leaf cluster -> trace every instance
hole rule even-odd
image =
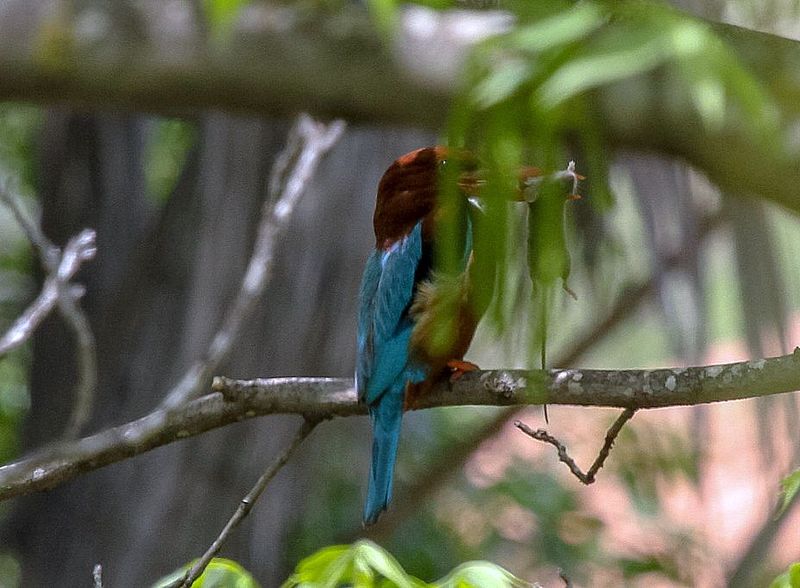
[[[407,573],[387,551],[371,541],[362,540],[350,545],[340,545],[323,548],[300,562],[291,577],[283,584],[283,588],[336,588],[342,586],[351,586],[359,588],[387,588],[391,587],[404,588],[524,588],[532,585],[519,579],[497,565],[484,561],[468,562],[458,566],[443,578],[432,583],[427,583]]]
[[[199,578],[192,584],[192,588],[259,588],[259,584],[255,580],[241,565],[234,561],[223,558],[213,558]],[[172,586],[183,578],[196,562],[192,561],[173,573],[157,581],[152,588],[166,588]]]

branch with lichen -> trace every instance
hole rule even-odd
[[[236,422],[259,416],[278,414],[295,414],[318,419],[366,414],[366,408],[359,403],[351,379],[294,377],[245,380],[216,377],[212,385],[213,392],[173,410],[157,410],[142,418],[75,441],[62,442],[38,451],[16,462],[0,467],[0,500],[51,488],[82,474],[170,443]],[[499,406],[553,404],[641,409],[690,405],[758,397],[800,390],[800,347],[791,354],[773,358],[710,366],[645,370],[492,370],[469,372],[455,382],[443,381],[417,402],[415,409],[468,405]]]

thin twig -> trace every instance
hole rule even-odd
[[[71,326],[76,339],[79,372],[72,412],[64,433],[65,438],[72,439],[77,437],[90,418],[97,384],[97,355],[95,339],[88,318],[74,298],[67,296],[59,297],[58,305],[61,315]]]
[[[83,262],[93,258],[95,251],[95,233],[91,229],[86,229],[67,242],[63,256],[57,253],[60,258],[53,272],[49,272],[41,292],[34,302],[27,308],[0,339],[0,355],[4,355],[27,341],[41,322],[50,312],[58,302],[59,298],[60,283],[70,290],[67,296],[72,300],[83,292],[79,289],[68,284]],[[4,193],[0,189],[0,200],[8,203]]]
[[[274,477],[287,462],[294,451],[310,434],[319,422],[320,418],[306,419],[293,439],[283,452],[275,460],[260,477],[256,483],[242,500],[236,510],[212,544],[204,554],[182,578],[171,584],[171,588],[183,587],[188,588],[197,580],[212,560],[220,550],[230,534],[249,513],[267,486]]]
[[[569,578],[563,569],[559,568],[558,571],[559,576],[561,580],[565,583],[565,588],[572,588],[572,584]]]
[[[75,398],[72,411],[64,434],[65,438],[76,438],[91,414],[97,376],[96,345],[88,319],[77,301],[83,296],[84,288],[69,283],[83,262],[93,259],[96,253],[96,236],[93,230],[85,229],[69,240],[63,251],[49,241],[37,224],[27,217],[20,202],[14,197],[7,185],[0,186],[0,198],[9,208],[39,257],[46,274],[45,283],[39,296],[14,323],[0,340],[0,355],[24,343],[56,304],[60,313],[72,329],[76,339],[78,362],[78,380],[74,392]]]
[[[603,465],[609,454],[615,440],[625,423],[633,417],[636,409],[626,408],[615,421],[606,434],[603,446],[591,467],[584,473],[569,455],[564,444],[543,429],[532,430],[529,426],[520,421],[515,421],[514,425],[526,434],[537,440],[548,443],[557,448],[559,460],[566,464],[570,470],[583,484],[590,485],[596,481],[596,474]]]
[[[32,334],[41,322],[50,312],[55,305],[57,298],[57,288],[54,281],[46,281],[42,290],[36,299],[14,322],[5,334],[0,337],[0,356],[4,355],[24,343]]]
[[[228,356],[242,327],[252,314],[269,281],[273,269],[275,244],[286,227],[294,207],[305,190],[322,156],[332,148],[344,131],[345,123],[338,120],[328,124],[319,123],[306,114],[300,114],[290,132],[286,146],[274,164],[269,182],[269,194],[264,203],[254,248],[235,300],[228,309],[219,329],[214,336],[204,357],[197,360],[186,372],[177,385],[168,392],[162,404],[162,408],[175,408],[198,396],[211,376]]]
[[[10,210],[17,223],[22,229],[28,239],[33,245],[36,252],[39,256],[43,266],[48,273],[56,273],[59,264],[60,252],[44,235],[36,223],[29,219],[18,199],[12,194],[13,188],[10,179],[5,179],[0,186],[0,198]]]

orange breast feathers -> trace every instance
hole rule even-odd
[[[460,275],[448,276],[434,272],[431,266],[435,257],[433,250],[436,225],[444,217],[444,211],[437,200],[442,166],[448,164],[459,165],[458,185],[463,198],[459,202],[459,225],[463,226],[463,242],[473,241],[465,236],[474,223],[466,222],[469,208],[468,197],[478,194],[483,183],[476,160],[469,152],[437,146],[415,150],[397,159],[386,171],[379,184],[375,212],[373,221],[377,248],[386,251],[395,243],[410,233],[417,224],[422,222],[423,254],[416,276],[415,294],[408,314],[414,324],[409,345],[409,356],[429,368],[429,384],[441,377],[453,360],[461,360],[468,349],[478,323],[485,309],[478,309],[474,295],[474,250],[469,256],[465,269]],[[479,297],[482,301],[491,295]],[[488,279],[484,284],[493,284]]]
[[[439,274],[434,274],[431,279],[419,284],[410,312],[415,325],[411,335],[410,348],[412,357],[430,366],[430,380],[439,377],[452,363],[462,359],[469,347],[482,314],[476,307],[476,300],[470,295],[474,286],[471,271],[474,267],[474,257],[471,255],[466,270],[458,276],[446,276]]]

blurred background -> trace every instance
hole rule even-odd
[[[278,585],[301,558],[326,545],[368,536],[383,545],[413,574],[431,581],[467,559],[489,559],[525,579],[558,586],[559,567],[579,586],[761,586],[800,556],[798,509],[777,520],[773,516],[780,480],[799,465],[797,398],[792,394],[754,400],[640,412],[624,430],[596,484],[584,488],[557,460],[552,448],[536,444],[511,426],[515,418],[542,427],[542,411],[462,408],[411,413],[405,418],[393,510],[368,532],[359,526],[371,444],[367,419],[339,419],[323,424],[277,478],[222,552],[248,569],[264,587]],[[271,166],[284,144],[290,121],[221,112],[142,112],[5,102],[0,105],[0,175],[7,177],[48,236],[59,245],[86,226],[98,230],[98,255],[78,275],[98,349],[98,394],[88,433],[146,415],[205,350],[237,288],[249,257]],[[619,152],[610,157],[609,184],[616,203],[602,215],[592,206],[592,177],[582,190],[585,199],[568,209],[573,268],[570,284],[579,300],[563,299],[554,310],[549,355],[554,367],[638,368],[716,363],[780,354],[800,343],[800,268],[797,218],[758,201],[720,195],[700,174],[677,162],[650,154]],[[146,586],[204,552],[256,478],[293,434],[300,418],[274,416],[236,424],[100,469],[49,491],[0,503],[0,586],[86,586],[95,563],[102,563],[107,586]],[[254,319],[248,322],[221,374],[242,378],[290,375],[350,377],[353,373],[356,299],[361,270],[373,243],[371,218],[377,181],[390,162],[407,151],[438,141],[431,131],[352,125],[322,161],[277,248],[275,271]],[[1,44],[43,43],[46,60],[65,19],[112,52],[145,40],[162,52],[185,43],[215,43],[218,35],[248,32],[290,14],[355,9],[341,1],[271,4],[255,1],[4,0],[0,5]],[[58,437],[67,422],[77,370],[72,334],[55,314],[45,321],[28,345],[0,358],[0,458],[4,463]],[[37,258],[8,210],[0,206],[0,333],[38,293],[42,277]],[[798,39],[798,3],[786,0],[683,1],[674,4],[701,16]],[[585,467],[592,462],[615,411],[551,406],[549,428]],[[535,367],[525,330],[482,328],[468,357],[483,367]],[[37,22],[41,38],[19,38]]]

